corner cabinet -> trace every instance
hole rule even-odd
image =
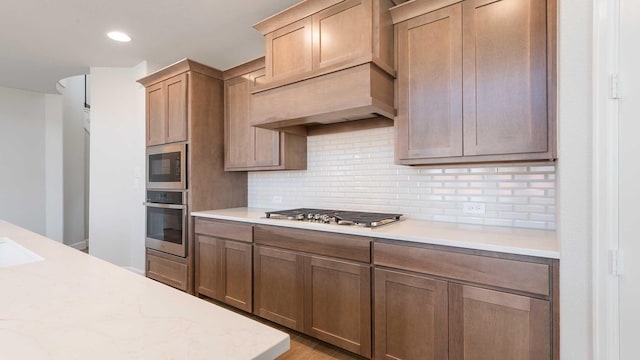
[[[556,156],[555,73],[555,0],[486,0],[444,1],[412,0],[390,9],[396,27],[397,55],[397,95],[398,113],[396,121],[396,163],[408,165],[515,161],[554,160]]]
[[[375,359],[531,359],[558,359],[558,314],[553,310],[557,303],[558,260],[464,250],[454,251],[437,246],[376,242],[374,246],[375,282]]]
[[[370,254],[371,239],[365,237],[344,235],[257,225],[254,231],[255,250],[254,283],[255,304],[254,313],[265,318],[365,357],[371,358],[371,277]]]
[[[251,91],[259,84],[263,82],[265,77],[264,57],[226,71],[223,75],[225,79],[224,87],[225,107],[225,171],[290,170],[304,170],[307,166],[307,155],[306,151],[307,141],[305,136],[254,127],[250,125]]]

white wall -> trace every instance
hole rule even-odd
[[[45,113],[46,117],[45,124],[45,182],[46,204],[46,236],[59,242],[63,242],[64,236],[63,212],[64,214],[63,199],[63,119],[62,113],[63,111],[62,99],[62,95],[45,94]]]
[[[558,6],[559,23],[558,34],[558,92],[559,102],[558,109],[559,137],[557,185],[558,189],[558,233],[561,248],[560,273],[561,359],[591,359],[593,339],[592,318],[592,238],[591,225],[592,185],[591,177],[592,143],[591,129],[592,125],[592,2],[581,0],[560,0]]]
[[[41,94],[5,88],[0,88],[0,218],[41,234],[46,234],[45,165],[45,95]]]
[[[147,74],[147,64],[143,62],[134,68],[91,68],[91,116],[90,207],[89,232],[90,254],[104,259],[117,265],[134,268],[140,271],[144,271],[144,246],[145,210],[142,204],[145,198],[144,186],[145,140],[144,101],[145,93],[144,88],[135,81]]]
[[[624,258],[624,267],[619,284],[620,298],[619,305],[620,327],[620,358],[624,360],[637,359],[640,353],[640,343],[638,339],[638,329],[640,325],[640,309],[638,305],[640,301],[640,244],[638,240],[640,191],[638,184],[640,177],[640,164],[637,157],[640,152],[640,143],[638,142],[640,105],[640,49],[637,45],[637,38],[640,31],[640,3],[636,1],[620,2],[620,74],[621,84],[619,106],[620,113],[619,134],[619,176],[614,179],[619,181],[619,249]]]
[[[85,240],[85,140],[84,117],[84,75],[66,78],[60,82],[65,86],[62,90],[63,98],[63,130],[62,134],[63,156],[63,174],[64,244],[80,246]]]
[[[252,207],[280,209],[311,206],[316,207],[365,211],[401,213],[409,218],[460,223],[543,229],[555,229],[555,165],[514,165],[458,167],[434,167],[394,165],[394,127],[386,127],[343,133],[307,137],[308,168],[303,171],[253,172],[249,174],[248,204]],[[483,204],[486,210],[484,214],[469,214],[463,212],[463,204],[469,202]],[[273,202],[274,197],[281,199],[281,203]]]

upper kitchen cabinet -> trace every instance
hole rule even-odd
[[[556,109],[555,105],[556,83],[555,69],[556,37],[555,29],[556,13],[555,0],[454,0],[448,1],[414,0],[398,5],[390,10],[396,28],[397,54],[397,77],[396,162],[407,165],[548,160],[556,158]]]
[[[265,79],[264,57],[225,71],[223,75],[225,79],[224,89],[225,97],[225,171],[306,169],[306,137],[298,135],[254,127],[250,125],[250,113],[251,91]]]
[[[266,82],[270,83],[274,81],[317,74],[323,71],[335,70],[372,61],[389,73],[393,75],[393,28],[386,10],[393,5],[391,1],[371,0],[322,0],[316,1],[306,0],[253,26],[265,35],[266,49]]]
[[[150,146],[185,141],[189,141],[189,109],[192,102],[194,86],[190,87],[190,80],[194,72],[199,76],[206,76],[221,79],[221,72],[189,60],[184,60],[138,81],[146,87],[146,145]]]
[[[325,124],[383,116],[392,119],[395,115],[393,92],[394,61],[393,24],[388,10],[394,3],[390,0],[305,0],[255,25],[265,38],[265,81],[252,89],[251,120],[252,126],[296,132],[300,130],[297,125]]]
[[[183,73],[149,86],[146,90],[146,112],[147,116],[146,120],[147,136],[146,142],[148,146],[184,141],[187,141],[187,74]]]

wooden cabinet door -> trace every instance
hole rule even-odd
[[[397,359],[436,360],[448,358],[448,322],[447,283],[439,280],[382,269],[375,269],[375,293],[374,297],[375,309],[375,359]]]
[[[265,70],[262,69],[243,76],[230,79],[225,82],[225,146],[226,150],[225,159],[225,170],[240,170],[276,167],[280,165],[280,132],[250,126],[250,113],[251,89],[265,77]]]
[[[165,89],[162,82],[146,87],[146,145],[149,146],[163,144],[165,141],[166,126],[165,117]]]
[[[468,0],[463,2],[463,36],[464,144],[464,155],[487,155],[546,152],[548,148],[547,89],[547,73],[546,0]]]
[[[259,316],[298,331],[304,331],[303,316],[303,256],[294,252],[259,246],[254,246],[254,313]]]
[[[337,66],[344,63],[357,62],[363,62],[370,58],[372,50],[372,29],[371,0],[346,0],[317,13],[312,16],[313,30],[313,71],[331,66]]]
[[[187,72],[165,80],[166,94],[166,131],[165,142],[169,143],[182,141],[186,141],[188,137],[187,122]]]
[[[223,248],[221,268],[223,275],[224,302],[245,311],[252,312],[252,244],[230,241],[224,241]]]
[[[305,279],[304,285],[305,291],[305,333],[317,338],[366,357],[371,357],[371,299],[370,266],[313,256],[306,256],[304,269]]]
[[[312,71],[312,39],[311,18],[307,17],[265,35],[265,39],[266,47],[265,51],[266,71],[266,81],[270,82]]]
[[[281,138],[282,134],[280,132],[256,127],[248,125],[251,129],[253,149],[253,165],[266,168],[275,167],[282,165],[280,156],[282,144]],[[265,69],[262,69],[249,74],[250,84],[252,89],[266,81]],[[251,116],[247,116],[247,124],[249,121]],[[246,95],[250,98],[250,94]]]
[[[198,294],[202,294],[217,300],[224,301],[224,289],[222,285],[223,278],[221,262],[222,262],[223,241],[214,237],[197,234],[195,240],[197,249],[196,254],[196,290]]]
[[[162,255],[158,256],[151,254],[147,250],[146,259],[146,276],[153,279],[183,291],[187,291],[189,285],[188,280],[188,264],[173,261],[167,258]]]
[[[249,123],[250,93],[250,81],[243,77],[238,77],[225,81],[225,133],[226,139],[225,143],[226,149],[225,166],[228,169],[251,167],[253,159],[253,146],[252,142],[253,130]]]
[[[449,287],[449,310],[450,314],[449,331],[450,360],[467,359],[517,359],[522,360],[551,359],[550,340],[551,318],[549,301],[542,300],[507,293],[451,283]]]
[[[406,21],[397,25],[397,54],[398,68],[397,89],[398,115],[396,120],[398,160],[434,158],[462,156],[462,50],[461,5],[457,4]]]
[[[281,141],[281,136],[284,136],[280,132],[271,130],[254,127],[252,127],[252,133],[253,155],[254,157],[252,166],[255,167],[267,169],[281,165],[280,153],[282,144]]]

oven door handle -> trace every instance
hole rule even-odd
[[[181,210],[186,209],[186,205],[172,204],[153,203],[151,202],[144,202],[143,205],[150,207],[168,209],[177,209]]]

